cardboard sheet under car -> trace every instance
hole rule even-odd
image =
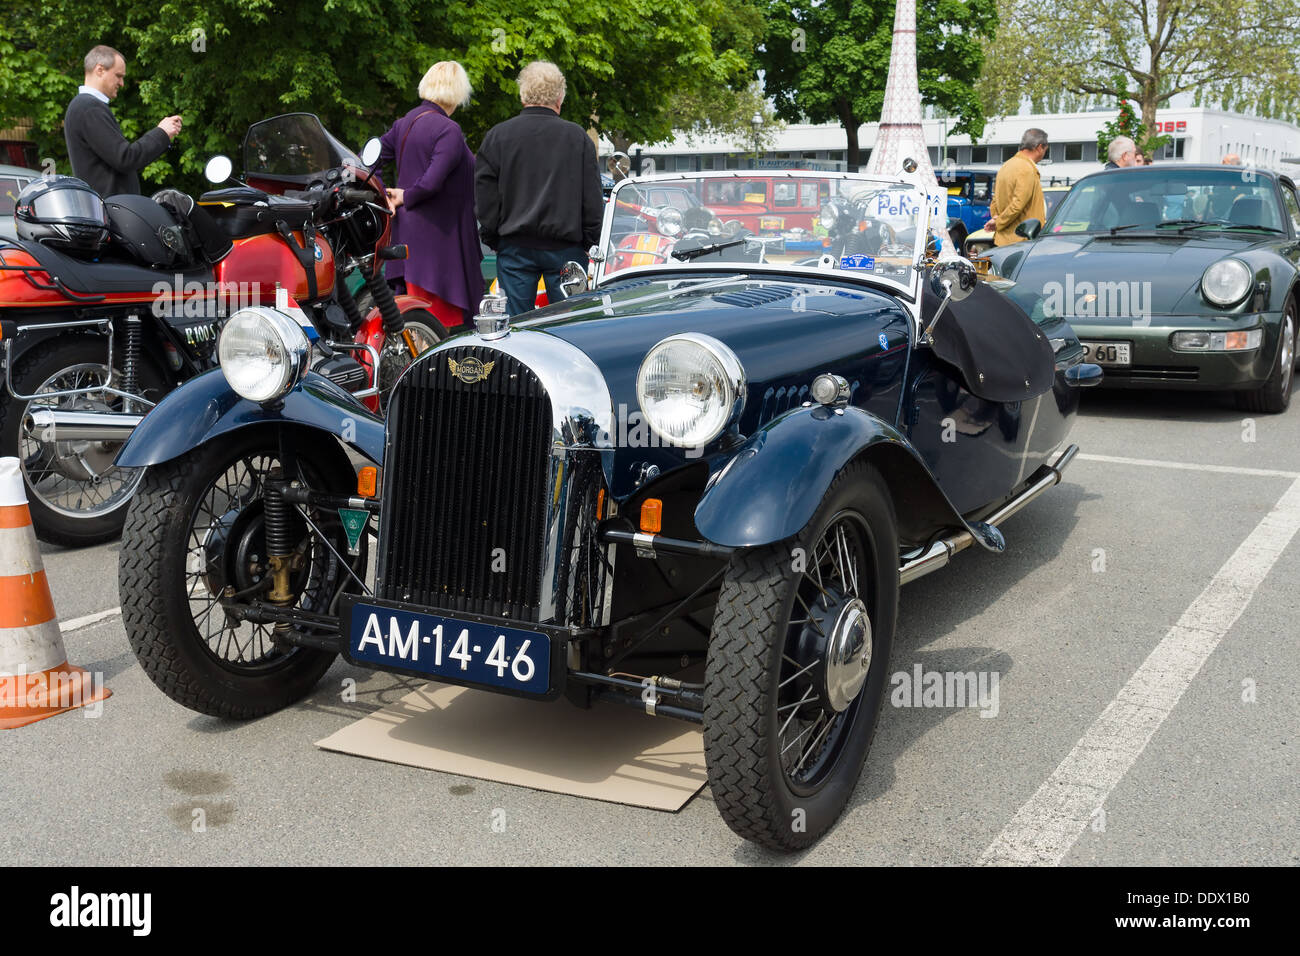
[[[430,683],[316,743],[323,749],[535,789],[667,811],[678,811],[707,781],[700,728],[676,720],[650,717],[620,705],[606,704],[584,711],[562,700],[544,703],[460,687]]]

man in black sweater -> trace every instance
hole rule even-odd
[[[85,81],[67,108],[64,124],[65,138],[74,176],[83,180],[103,197],[127,193],[140,194],[139,171],[166,152],[182,125],[180,115],[169,116],[133,143],[126,140],[108,104],[117,94],[124,82],[125,74],[124,58],[110,46],[98,45],[84,57]]]
[[[587,249],[599,241],[603,204],[595,144],[581,127],[558,116],[565,94],[565,78],[554,64],[538,60],[525,67],[518,80],[523,109],[520,114],[489,129],[476,156],[475,177],[476,211],[484,243],[498,251],[497,273],[511,316],[533,309],[538,279],[544,279],[550,302],[563,298],[557,280],[566,260],[587,263]]]

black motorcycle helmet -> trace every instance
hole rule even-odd
[[[107,241],[109,235],[107,214],[101,197],[83,181],[73,177],[59,175],[36,179],[19,193],[14,212],[17,235],[23,239],[80,251],[95,252]]]

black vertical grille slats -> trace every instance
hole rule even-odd
[[[443,351],[413,366],[395,389],[390,405],[381,524],[381,542],[377,597],[439,608],[534,622],[539,621],[543,552],[550,479],[550,440],[553,427],[549,397],[534,373],[512,357],[478,346]],[[448,358],[479,373],[491,362],[491,369],[477,381],[468,383],[452,374]]]

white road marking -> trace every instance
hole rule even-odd
[[[119,606],[62,622],[60,626],[62,632],[66,633],[90,626],[121,614],[121,607]]]
[[[1080,460],[1194,471],[1267,477],[1278,477],[1294,479],[1300,477],[1300,472],[1219,465],[1121,457],[1083,453],[1079,453],[1076,457]]]
[[[976,862],[986,865],[1058,865],[1178,702],[1188,686],[1250,602],[1260,584],[1300,528],[1300,483],[1297,479],[1237,549],[1036,793],[1026,802]]]

